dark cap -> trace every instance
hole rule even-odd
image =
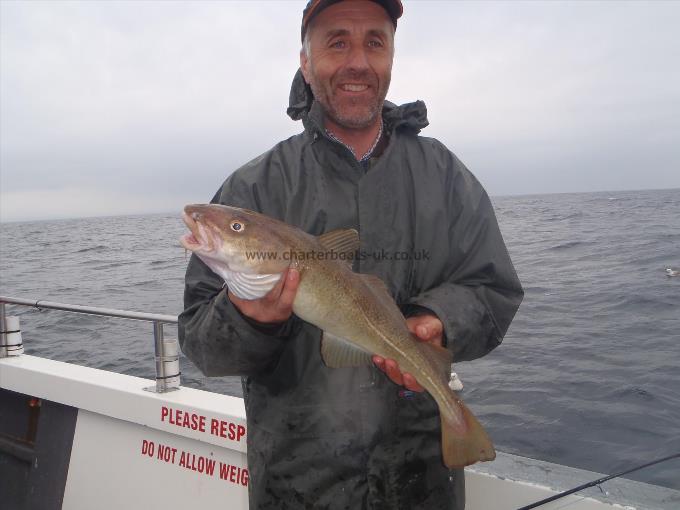
[[[303,16],[301,30],[301,39],[304,41],[305,34],[311,20],[324,9],[343,0],[309,0],[303,12]],[[400,18],[403,12],[403,8],[401,0],[371,0],[379,4],[387,11],[396,29],[397,23],[397,19]]]

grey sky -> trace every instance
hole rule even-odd
[[[290,83],[298,64],[300,18],[305,1],[239,2],[122,2],[2,1],[0,16],[0,221],[180,210],[185,203],[208,200],[231,171],[302,128],[285,115]],[[388,99],[398,103],[422,99],[428,104],[430,125],[422,135],[440,138],[480,179],[491,195],[680,187],[680,10],[679,2],[459,2],[408,0],[399,26],[392,86]]]

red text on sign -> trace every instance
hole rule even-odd
[[[180,409],[176,409],[162,405],[161,412],[161,421],[180,427],[202,432],[206,432],[206,417],[195,413],[184,411]]]
[[[220,467],[219,471],[220,479],[236,484],[239,484],[244,486],[248,485],[249,478],[248,469],[220,462]]]
[[[239,425],[235,423],[222,420],[211,419],[210,434],[234,441],[241,441],[247,429],[242,425]]]

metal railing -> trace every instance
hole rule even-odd
[[[3,296],[0,296],[0,358],[9,357],[8,348],[22,345],[20,337],[11,343],[8,342],[9,334],[20,335],[20,331],[16,330],[10,331],[7,326],[10,318],[6,313],[5,304],[25,306],[43,310],[49,309],[90,315],[128,319],[149,322],[153,323],[153,329],[156,364],[156,386],[143,389],[161,393],[178,389],[180,382],[179,359],[179,348],[176,339],[164,338],[164,324],[177,324],[178,320],[177,316],[123,310],[107,308],[77,305],[41,300],[35,300]],[[18,324],[18,319],[12,322]]]

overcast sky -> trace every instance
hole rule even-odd
[[[303,127],[285,115],[291,78],[298,66],[300,17],[306,1],[172,1],[2,2],[0,6],[0,221],[177,211],[186,203],[208,201],[229,173]],[[428,106],[430,125],[422,134],[440,139],[474,172],[492,195],[680,187],[680,2],[460,2],[408,0],[397,31],[395,65],[389,99],[400,104],[422,98]]]

